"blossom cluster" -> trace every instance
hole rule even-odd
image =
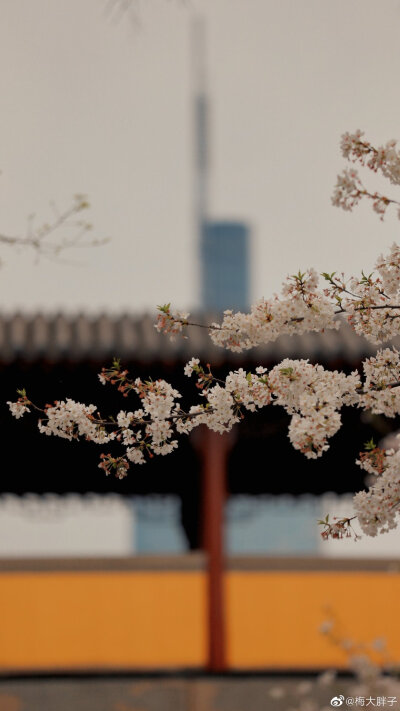
[[[24,400],[23,402],[21,397],[16,402],[6,401],[13,416],[17,419],[21,418],[25,412],[31,412]]]
[[[187,320],[190,314],[185,312],[171,312],[171,303],[163,305],[157,307],[159,312],[156,327],[157,331],[165,334],[169,334],[171,341],[179,334],[183,334],[183,329],[187,324]]]
[[[110,441],[115,437],[114,433],[108,434],[104,427],[101,423],[96,422],[93,416],[97,409],[95,405],[86,405],[76,402],[71,399],[64,401],[57,402],[52,406],[49,405],[44,408],[45,422],[40,418],[38,425],[40,432],[47,435],[53,435],[70,440],[82,437],[96,443],[103,444]]]
[[[271,299],[261,299],[254,304],[248,314],[226,310],[221,324],[212,323],[209,329],[210,338],[215,345],[237,352],[250,349],[261,344],[274,341],[281,335],[301,334],[310,331],[320,331],[326,329],[337,329],[340,324],[335,317],[336,304],[326,297],[323,291],[317,289],[319,280],[318,275],[314,269],[310,269],[305,272],[289,276],[282,287],[282,294]],[[159,308],[160,311],[156,325],[157,330],[168,333],[173,337],[185,327],[193,325],[189,320],[189,314],[184,314],[184,320],[178,312],[173,312],[169,304]]]
[[[396,141],[392,140],[377,148],[363,138],[364,133],[358,130],[354,134],[346,133],[342,136],[341,147],[343,156],[352,163],[357,163],[370,169],[375,172],[380,171],[384,177],[388,178],[392,184],[400,185],[400,153],[396,148]],[[352,168],[344,170],[338,177],[332,198],[332,204],[350,211],[364,198],[372,201],[373,208],[382,221],[390,204],[400,204],[397,200],[391,199],[377,192],[370,192],[365,188],[360,179],[357,170]],[[397,215],[400,219],[400,209]]]
[[[360,537],[353,527],[353,522],[356,518],[362,532],[366,535],[374,537],[381,533],[385,533],[397,527],[400,501],[400,451],[398,447],[400,435],[396,435],[396,448],[385,450],[376,446],[372,440],[365,445],[366,451],[361,453],[356,463],[370,475],[367,480],[367,490],[358,492],[353,499],[353,506],[355,515],[346,518],[329,520],[329,514],[325,519],[317,522],[324,527],[321,534],[323,539],[334,538],[353,537],[356,541]]]
[[[322,292],[317,290],[319,278],[315,270],[311,269],[303,274],[289,276],[283,286],[281,295],[268,300],[264,299],[259,300],[252,306],[249,314],[235,313],[229,310],[224,312],[224,317],[221,324],[213,324],[210,333],[211,339],[215,345],[237,352],[250,349],[264,343],[272,342],[282,335],[302,334],[309,331],[321,331],[325,329],[337,329],[340,325],[335,316],[335,304],[328,300]]]
[[[335,294],[336,298],[340,300],[340,307],[347,316],[348,321],[356,332],[376,344],[382,343],[397,336],[399,331],[397,321],[400,316],[399,310],[400,296],[400,252],[397,245],[393,244],[387,257],[380,255],[376,263],[376,276],[372,273],[367,275],[362,272],[361,278],[351,278],[346,285],[341,283],[341,294],[337,285],[331,283],[325,293]]]
[[[318,288],[319,278],[316,272],[312,269],[287,277],[280,296],[275,295],[272,299],[262,299],[253,304],[249,313],[225,311],[221,323],[212,323],[209,328],[209,334],[213,344],[235,352],[240,352],[275,340],[282,335],[302,334],[306,332],[340,328],[340,315],[345,316],[356,333],[365,337],[375,344],[383,343],[399,335],[398,320],[400,316],[400,247],[393,243],[388,256],[379,255],[376,264],[376,273],[345,279],[344,275],[322,273],[325,283],[322,289]],[[188,313],[182,314],[171,309],[171,304],[161,307],[155,328],[174,337],[189,327],[198,325],[191,322]]]
[[[343,157],[353,162],[357,162],[375,172],[379,171],[395,185],[400,185],[400,153],[396,148],[396,140],[390,140],[383,146],[376,148],[369,142],[363,138],[364,134],[360,129],[352,134],[347,132],[342,135],[341,142],[341,149]]]
[[[360,491],[354,497],[354,507],[358,522],[362,530],[366,535],[375,536],[379,533],[384,533],[397,527],[397,517],[400,500],[400,451],[386,450],[380,465],[381,471],[377,474],[376,465],[366,469],[371,473],[375,473],[373,480],[367,491]],[[363,468],[367,468],[364,463]]]
[[[343,405],[351,405],[358,404],[358,390],[361,385],[357,371],[348,376],[337,371],[328,371],[319,365],[313,365],[305,360],[294,360],[286,359],[279,365],[272,369],[269,375],[269,383],[274,396],[274,403],[283,406],[288,413],[293,415],[289,428],[289,437],[294,448],[299,450],[308,458],[316,458],[329,448],[327,441],[337,432],[341,425],[340,410]]]
[[[344,169],[341,174],[337,176],[337,181],[332,198],[332,204],[337,207],[340,207],[346,211],[350,211],[359,203],[363,196],[364,189],[359,177],[358,172],[353,168],[348,169]]]
[[[367,359],[363,362],[363,368],[365,377],[364,384],[364,391],[361,396],[359,406],[365,410],[369,410],[374,414],[383,414],[388,417],[394,417],[400,413],[400,353],[395,347],[379,350],[375,356]]]
[[[351,277],[346,281],[343,275],[324,273],[322,275],[327,283],[322,290],[318,290],[318,277],[313,270],[289,277],[283,286],[282,293],[283,298],[276,297],[270,301],[262,300],[253,305],[249,314],[225,312],[222,324],[213,324],[209,335],[215,344],[234,351],[241,351],[274,340],[281,335],[340,328],[339,316],[344,315],[354,330],[375,344],[383,343],[397,336],[399,332],[398,321],[400,317],[400,247],[393,243],[388,256],[379,255],[376,264],[376,275],[362,272],[360,277]]]
[[[134,381],[118,388],[123,391],[129,387],[140,397],[141,407],[132,412],[119,411],[116,417],[112,417],[107,420],[101,418],[96,405],[92,404],[86,405],[73,400],[57,401],[52,405],[47,405],[42,409],[33,404],[25,394],[15,403],[9,402],[8,404],[13,415],[18,418],[33,408],[41,413],[38,426],[41,433],[60,437],[69,440],[82,438],[98,444],[104,444],[116,441],[125,448],[125,454],[121,457],[113,457],[109,455],[103,455],[99,466],[108,473],[113,470],[119,478],[127,473],[130,463],[139,464],[146,462],[145,455],[168,454],[177,446],[177,441],[172,439],[173,431],[172,422],[180,411],[177,401],[181,396],[170,384],[163,380],[153,381],[143,381],[139,377]],[[113,380],[113,375],[118,380],[127,381],[127,371],[120,371],[114,366],[106,374],[102,373],[100,377],[105,382]]]
[[[363,185],[361,181],[357,170],[352,169],[344,169],[341,174],[337,176],[337,181],[332,198],[332,205],[340,207],[346,211],[351,211],[364,197],[371,200],[373,209],[383,221],[387,208],[391,203],[396,202],[377,192],[370,193]]]

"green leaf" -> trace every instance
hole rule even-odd
[[[286,368],[281,368],[280,371],[282,374],[283,375],[291,376],[293,373],[294,372],[292,367],[288,367]]]
[[[336,273],[335,271],[330,274],[326,272],[324,272],[320,275],[322,276],[328,281],[332,283],[333,282],[333,278]]]

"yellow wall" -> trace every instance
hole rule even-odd
[[[59,572],[55,573],[10,573],[0,575],[0,668],[26,668],[45,669],[75,667],[136,667],[203,666],[206,659],[205,580],[201,572],[110,572],[104,573]]]
[[[207,581],[204,571],[140,571],[0,572],[0,670],[60,669],[201,667],[207,664]],[[272,571],[233,571],[226,573],[227,651],[229,665],[234,668],[308,668],[345,665],[346,655],[331,645],[318,631],[328,605],[334,610],[343,636],[366,642],[384,636],[394,658],[400,659],[400,621],[398,613],[400,594],[400,575],[382,572]]]
[[[227,576],[226,589],[228,628],[228,664],[233,667],[251,668],[264,667],[287,668],[291,667],[312,668],[332,666],[346,666],[347,655],[320,633],[319,629],[322,621],[328,617],[327,606],[333,611],[338,622],[337,631],[342,639],[352,639],[358,642],[371,643],[374,639],[384,637],[392,656],[400,661],[400,575],[381,572],[276,572],[247,572],[232,572]]]

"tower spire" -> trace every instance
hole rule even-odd
[[[208,99],[206,85],[205,52],[205,25],[204,18],[198,16],[193,20],[192,33],[194,101],[195,154],[195,214],[199,238],[201,237],[205,220],[207,216],[208,177]]]

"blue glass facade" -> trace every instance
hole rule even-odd
[[[202,305],[205,310],[214,311],[222,311],[226,309],[243,310],[248,309],[249,303],[249,227],[244,223],[233,221],[207,221],[203,222],[201,242],[202,280]]]

